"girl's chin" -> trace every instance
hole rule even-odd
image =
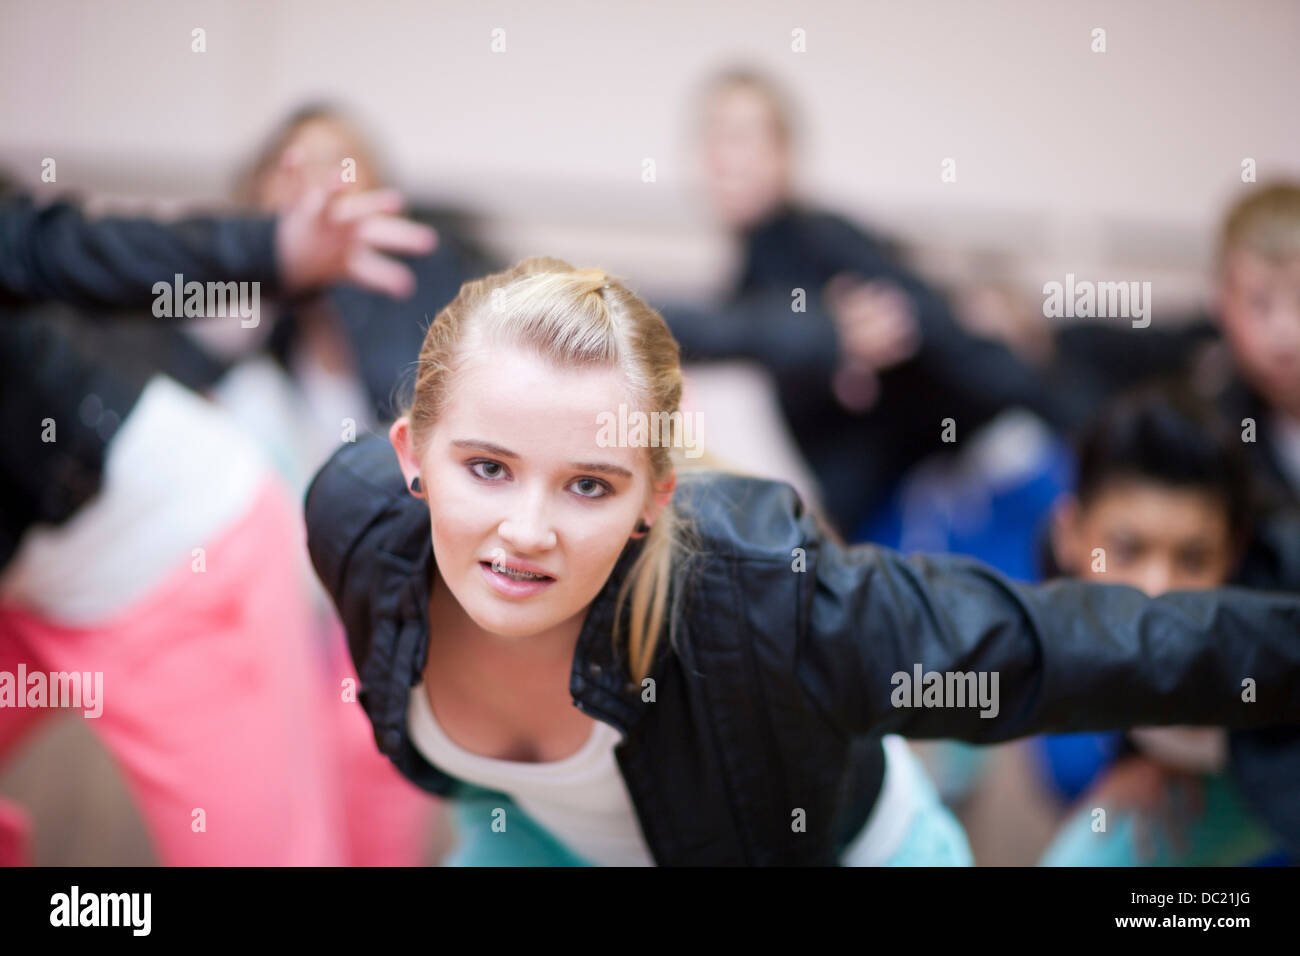
[[[542,632],[558,624],[559,620],[541,619],[534,613],[521,611],[517,608],[479,608],[469,612],[469,616],[480,629],[490,635],[505,639],[515,639],[526,638]]]

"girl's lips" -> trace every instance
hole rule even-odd
[[[556,582],[553,578],[541,580],[516,580],[493,570],[491,562],[479,562],[479,566],[488,583],[496,592],[505,597],[512,598],[523,598],[532,596],[542,591]]]
[[[537,575],[554,578],[546,569],[530,562],[515,558],[506,559],[503,554],[497,551],[490,558],[484,559],[479,563],[486,563],[495,568],[500,567],[517,572],[526,572]]]

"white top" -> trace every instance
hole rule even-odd
[[[881,791],[863,828],[845,850],[841,862],[845,866],[882,866],[901,846],[920,806],[921,784],[925,770],[902,736],[888,735],[882,738],[886,761]]]
[[[508,794],[528,814],[579,857],[602,866],[654,866],[612,749],[622,738],[618,729],[597,719],[588,742],[574,754],[562,760],[542,763],[499,760],[470,753],[450,740],[435,719],[421,681],[410,693],[407,718],[413,746],[429,761],[453,777]],[[916,773],[923,772],[902,737],[883,737],[887,765],[881,793],[863,830],[846,849],[842,863],[849,866],[880,865],[900,846],[916,810]]]
[[[654,866],[613,751],[622,736],[616,728],[598,719],[586,744],[575,753],[563,760],[539,763],[501,760],[471,753],[456,745],[437,724],[422,682],[411,689],[407,720],[413,744],[429,761],[452,776],[477,785],[507,793],[528,814],[579,857],[602,866]]]
[[[153,376],[107,447],[101,490],[62,525],[35,524],[26,532],[0,583],[0,598],[32,608],[50,621],[70,626],[85,626],[108,619],[144,597],[180,567],[194,562],[196,547],[204,547],[250,508],[271,472],[263,456],[221,409],[163,375]]]

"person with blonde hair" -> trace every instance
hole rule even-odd
[[[342,616],[377,746],[411,781],[454,802],[460,839],[450,863],[606,865],[856,865],[970,861],[965,839],[895,735],[989,743],[1041,732],[1183,724],[1262,728],[1300,721],[1300,599],[1227,589],[1148,597],[1135,588],[1078,582],[1024,586],[968,558],[902,555],[870,544],[847,546],[810,515],[788,484],[686,466],[677,426],[682,381],[677,345],[662,318],[616,277],[545,257],[465,283],[427,330],[410,405],[387,432],[342,446],[315,476],[305,501],[311,561]],[[604,428],[610,414],[667,416],[668,432]]]

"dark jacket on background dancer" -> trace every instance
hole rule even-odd
[[[953,418],[959,440],[1009,407],[1024,406],[1060,428],[1082,421],[1087,411],[1064,394],[1046,388],[1041,377],[1000,343],[968,333],[955,320],[944,297],[900,264],[882,243],[841,217],[787,201],[744,233],[744,264],[741,278],[727,301],[711,311],[670,304],[660,309],[682,347],[683,362],[745,357],[761,363],[773,374],[781,407],[794,440],[822,486],[827,510],[841,535],[852,536],[884,501],[906,469],[930,453],[952,447],[943,443],[944,418]],[[865,413],[850,412],[837,399],[830,383],[840,356],[835,326],[819,296],[831,278],[846,271],[866,280],[888,280],[909,295],[920,331],[920,348],[912,358],[880,373],[880,399]],[[804,289],[806,312],[792,311],[795,289]]]

